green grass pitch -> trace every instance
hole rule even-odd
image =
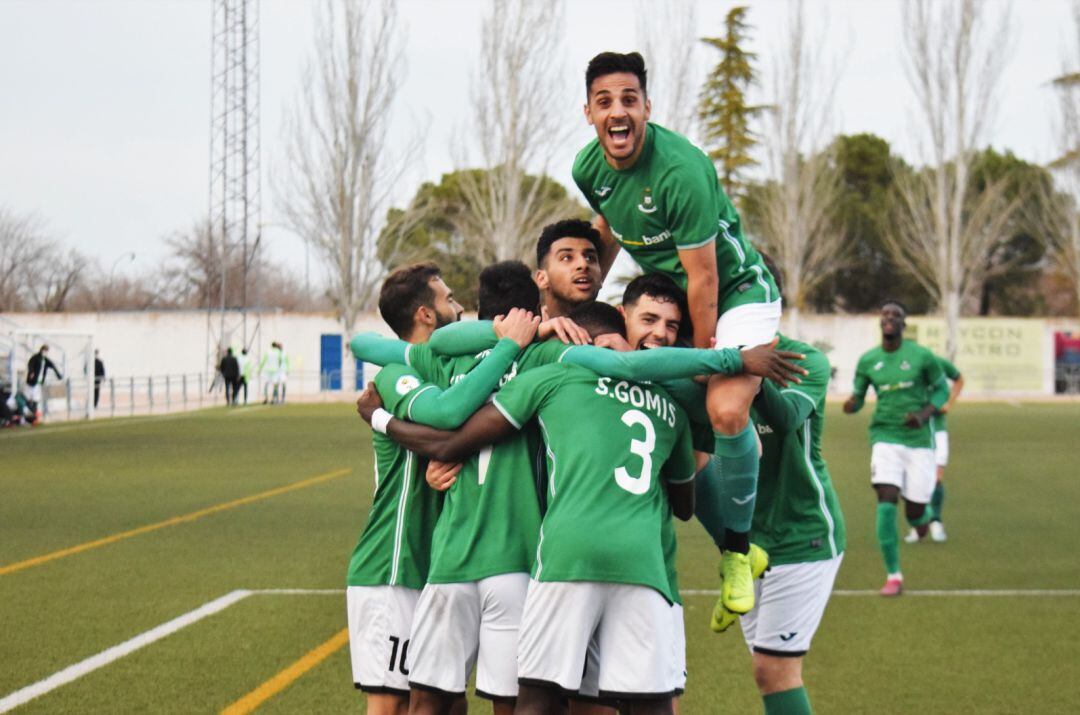
[[[342,589],[348,556],[363,525],[372,490],[370,436],[348,404],[210,410],[188,415],[51,426],[0,434],[0,699],[237,589]],[[875,596],[834,595],[804,668],[814,708],[821,713],[884,712],[1075,712],[1080,696],[1080,596],[976,596],[953,594],[884,600]],[[961,404],[952,419],[952,464],[946,474],[948,543],[901,546],[906,585],[913,590],[1080,589],[1079,464],[1080,404]],[[251,692],[345,628],[344,593],[302,595],[253,595],[17,708],[16,712],[216,712]],[[857,591],[879,588],[884,577],[873,534],[874,497],[868,485],[867,414],[847,418],[830,406],[825,450],[847,519],[849,546],[836,588]],[[689,595],[686,599],[689,680],[682,713],[760,712],[746,650],[737,629],[716,637],[707,628],[713,597]],[[352,687],[346,646],[261,704],[264,712],[357,712],[363,700]],[[682,588],[714,589],[715,556],[703,530],[694,522],[679,525]],[[43,562],[35,558],[327,474],[327,479]],[[473,711],[491,711],[479,700]]]

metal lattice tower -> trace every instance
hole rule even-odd
[[[211,51],[211,94],[209,194],[211,239],[220,262],[220,282],[209,295],[207,325],[207,354],[211,369],[215,366],[218,352],[239,340],[244,348],[257,344],[259,317],[257,309],[249,332],[248,307],[258,305],[257,286],[253,276],[261,240],[260,205],[260,94],[259,90],[260,56],[258,33],[259,0],[213,0]],[[241,270],[227,270],[238,264]]]

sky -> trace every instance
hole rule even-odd
[[[211,0],[0,0],[0,206],[19,214],[35,213],[50,235],[94,258],[102,270],[131,275],[154,268],[167,254],[166,237],[189,228],[209,210]],[[399,0],[407,75],[393,113],[396,145],[424,129],[423,156],[401,187],[399,202],[406,203],[420,182],[456,168],[451,147],[470,128],[469,86],[477,64],[481,21],[490,6],[487,0]],[[808,0],[812,35],[840,69],[831,122],[837,133],[873,132],[889,140],[902,155],[913,157],[917,132],[903,64],[899,2],[894,0]],[[1075,33],[1068,0],[1026,0],[1012,5],[1009,56],[987,142],[1032,161],[1045,162],[1055,155],[1050,125],[1054,94],[1047,81],[1059,73]],[[319,4],[300,0],[262,0],[260,8],[262,177],[264,238],[271,259],[300,267],[307,257],[301,240],[283,227],[273,178],[284,171],[282,119],[299,94],[305,61],[313,49],[313,15]],[[595,135],[581,115],[583,72],[589,58],[603,50],[627,51],[640,48],[640,1],[572,0],[566,5],[564,50],[554,60],[567,78],[562,96],[537,98],[535,111],[557,113],[570,128],[566,145],[551,161],[552,175],[572,189],[570,167],[575,152]],[[750,0],[751,46],[759,55],[764,78],[778,52],[789,5],[783,0]],[[695,4],[700,34],[720,34],[724,14],[737,3],[711,1]],[[708,48],[699,50],[693,71],[700,77],[714,60]],[[662,98],[662,72],[649,80],[654,99]],[[686,12],[691,0],[670,0],[676,12]],[[991,14],[1002,13],[1005,2],[989,1]],[[654,119],[663,123],[664,108],[654,104]]]

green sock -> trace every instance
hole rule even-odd
[[[896,524],[897,504],[889,502],[880,502],[877,504],[876,521],[877,540],[882,553],[887,573],[893,574],[900,572],[900,562]]]
[[[941,521],[941,516],[943,504],[945,497],[945,489],[943,483],[939,481],[936,485],[931,498],[930,504],[933,509],[934,513],[933,519],[937,521]]]
[[[935,517],[936,513],[932,506],[927,505],[921,517],[913,519],[907,516],[908,523],[913,527],[919,527],[930,523]]]
[[[706,465],[695,477],[695,515],[711,537],[718,548],[722,548],[725,531],[725,525],[721,508],[722,495],[720,489],[720,481],[716,457],[711,457]]]
[[[727,528],[733,531],[745,533],[750,531],[756,495],[759,465],[758,444],[752,420],[743,431],[733,436],[715,433],[715,457],[719,465],[721,505],[720,510]]]
[[[813,711],[805,687],[799,687],[793,689],[769,694],[763,696],[765,715],[811,715]]]

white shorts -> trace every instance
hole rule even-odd
[[[517,667],[518,636],[529,580],[528,573],[506,573],[471,582],[426,585],[417,606],[412,633],[410,686],[453,694],[464,694],[473,666],[477,667],[476,691],[478,695],[491,699],[516,697],[518,692]]]
[[[936,466],[941,467],[947,466],[949,457],[949,435],[947,431],[939,431],[934,433],[934,441],[935,445],[934,449]]]
[[[281,385],[286,383],[287,374],[283,371],[277,371],[271,374],[270,380],[270,384],[275,385]]]
[[[522,684],[555,687],[568,694],[578,694],[589,642],[595,632],[599,652],[598,695],[603,698],[664,698],[673,695],[672,672],[673,643],[671,605],[657,590],[645,586],[602,582],[540,582],[530,580],[522,621],[518,658],[519,680]]]
[[[686,646],[684,612],[682,604],[673,603],[670,608],[671,625],[673,652],[671,662],[672,689],[675,695],[681,695],[685,690],[687,677],[686,662]],[[588,645],[584,672],[578,694],[586,698],[595,699],[599,697],[599,678],[600,656],[597,639],[595,633]]]
[[[936,482],[936,471],[934,450],[930,448],[919,448],[896,444],[878,442],[873,445],[871,459],[871,484],[876,485],[892,485],[899,488],[904,499],[913,503],[926,504],[930,501]]]
[[[782,307],[782,300],[778,299],[770,303],[753,303],[737,306],[723,313],[718,320],[716,330],[716,349],[753,347],[771,342],[779,330]]]
[[[354,683],[358,689],[371,693],[409,694],[408,678],[410,670],[409,637],[415,608],[420,595],[419,590],[396,586],[348,586],[346,594],[352,670]]]
[[[40,383],[32,386],[28,385],[23,385],[23,394],[26,399],[31,402],[40,403],[42,398],[42,387]]]
[[[739,619],[745,641],[752,652],[781,657],[800,657],[806,654],[824,613],[843,555],[828,560],[773,566],[764,578],[755,582],[756,606]]]

